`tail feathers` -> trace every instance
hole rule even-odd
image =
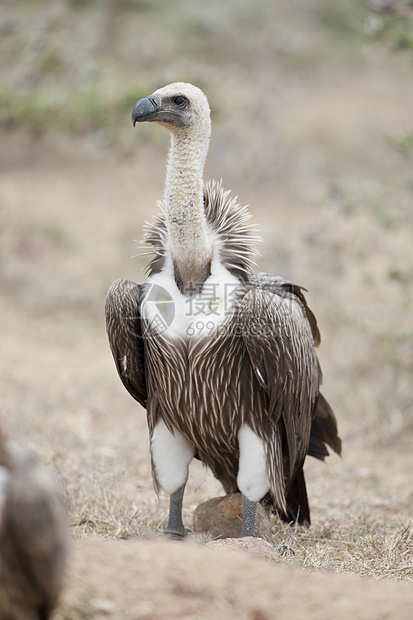
[[[276,512],[282,520],[288,523],[296,523],[307,526],[311,524],[310,515],[310,511],[303,469],[300,467],[297,471],[288,488],[286,499],[287,508],[286,512],[275,509],[272,495],[269,492],[260,502],[267,508]]]
[[[319,392],[311,427],[310,441],[307,453],[311,456],[323,461],[329,454],[327,447],[328,446],[339,455],[341,455],[342,443],[338,433],[337,422],[333,410],[323,395]]]
[[[315,407],[311,428],[310,440],[307,452],[310,455],[320,460],[324,460],[329,454],[327,447],[329,447],[339,455],[341,455],[341,440],[338,435],[337,422],[333,410],[320,392]],[[265,507],[276,512],[282,520],[289,523],[293,522],[302,525],[310,525],[310,512],[303,468],[299,467],[289,485],[287,491],[286,501],[287,509],[285,513],[275,508],[274,500],[271,494],[269,493],[260,501]]]
[[[287,505],[287,515],[281,515],[282,519],[288,522],[292,521],[297,522],[301,525],[310,525],[310,511],[303,469],[299,468],[288,489],[286,501]]]

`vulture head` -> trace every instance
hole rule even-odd
[[[177,82],[156,90],[153,94],[138,101],[133,108],[132,119],[134,125],[138,122],[156,122],[165,127],[175,134],[193,132],[197,131],[205,138],[209,138],[211,129],[210,116],[210,110],[207,98],[200,89],[189,83]]]

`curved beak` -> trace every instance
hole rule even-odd
[[[132,113],[132,118],[133,126],[135,126],[136,122],[155,121],[158,113],[160,109],[160,97],[156,95],[151,95],[151,96],[140,99],[134,106]]]

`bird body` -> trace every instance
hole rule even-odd
[[[148,265],[149,277],[142,286],[123,280],[116,281],[109,290],[106,305],[107,329],[112,351],[119,374],[126,388],[147,410],[155,488],[161,487],[171,495],[170,519],[166,531],[173,535],[185,535],[181,517],[182,498],[190,461],[195,456],[208,466],[223,485],[227,493],[242,491],[244,511],[243,535],[254,534],[255,503],[268,495],[279,512],[291,517],[290,506],[295,506],[292,516],[300,521],[310,520],[302,468],[309,445],[313,420],[317,418],[321,373],[315,351],[319,338],[317,324],[300,288],[280,277],[253,273],[257,236],[246,207],[242,207],[217,182],[203,183],[203,171],[210,137],[210,116],[208,103],[203,92],[190,84],[176,83],[158,90],[151,96],[137,102],[133,114],[133,122],[154,121],[166,126],[172,132],[162,213],[145,230],[145,240],[154,257]],[[339,451],[340,446],[333,412],[327,404],[323,410],[331,427],[324,435],[318,430],[313,439],[314,455],[324,459],[326,443]]]
[[[10,620],[47,620],[51,615],[62,586],[67,543],[67,527],[66,508],[59,485],[52,473],[27,452],[3,438],[0,433],[0,618]]]

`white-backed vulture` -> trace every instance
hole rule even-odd
[[[67,541],[67,528],[65,503],[56,480],[52,473],[31,455],[17,446],[7,441],[0,434],[0,619],[5,620],[47,620],[54,609],[62,583]]]
[[[135,103],[132,114],[133,124],[147,121],[159,123],[170,131],[171,140],[162,213],[146,228],[144,240],[154,256],[148,266],[148,278],[142,286],[126,280],[114,281],[108,292],[106,303],[107,332],[118,373],[126,389],[146,408],[149,427],[154,485],[170,494],[170,512],[165,534],[183,538],[182,501],[190,461],[195,456],[211,469],[228,493],[241,491],[243,500],[243,523],[241,536],[254,535],[256,501],[271,504],[286,519],[309,524],[310,516],[302,466],[307,453],[322,459],[328,454],[326,444],[339,453],[341,445],[333,412],[319,391],[321,373],[315,351],[320,339],[316,321],[306,302],[301,288],[280,277],[252,271],[257,237],[246,207],[242,207],[216,182],[203,183],[203,171],[210,140],[210,111],[207,99],[200,89],[188,83],[174,83]]]

